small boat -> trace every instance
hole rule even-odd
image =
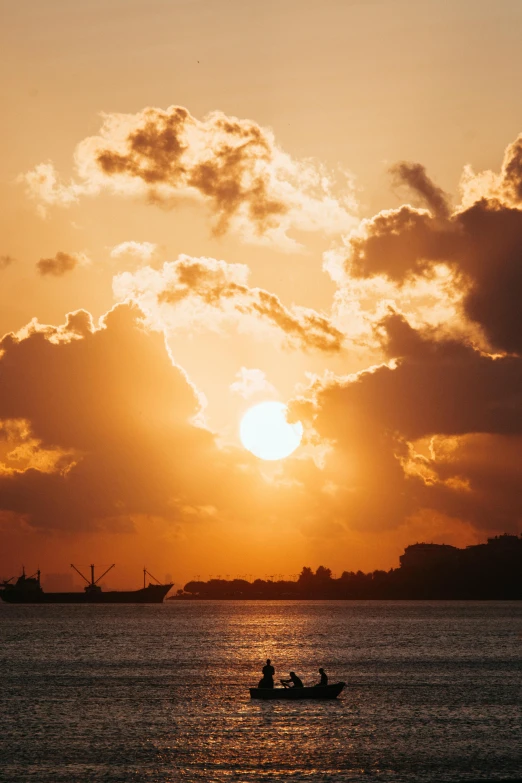
[[[324,686],[277,688],[250,688],[250,695],[252,699],[273,700],[323,699],[333,699],[337,698],[345,686],[344,681]]]

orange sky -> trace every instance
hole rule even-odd
[[[196,575],[289,575],[323,563],[334,571],[396,567],[403,546],[417,539],[467,545],[496,532],[521,531],[520,471],[522,376],[522,141],[522,111],[515,97],[521,64],[522,9],[518,0],[412,3],[310,1],[106,0],[29,2],[2,3],[3,147],[0,162],[0,334],[16,333],[0,343],[0,577],[40,565],[44,573],[67,572],[70,562],[118,563],[110,584],[137,586],[144,563],[159,578],[172,574],[178,586]],[[237,433],[245,409],[266,398],[287,402],[306,430],[302,447],[281,463],[263,463],[244,450]]]

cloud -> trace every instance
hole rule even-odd
[[[235,381],[229,386],[232,392],[241,396],[245,399],[248,399],[256,394],[273,395],[277,393],[276,388],[266,379],[266,375],[262,370],[255,368],[250,368],[242,367],[236,374],[237,381]]]
[[[386,363],[344,378],[332,376],[315,380],[303,397],[292,404],[292,414],[308,422],[318,437],[331,444],[324,471],[334,488],[332,504],[359,528],[382,529],[395,527],[426,509],[468,522],[483,529],[516,529],[520,524],[522,508],[517,486],[522,474],[517,461],[506,471],[498,467],[513,457],[522,442],[522,359],[514,356],[492,357],[457,340],[440,338],[434,329],[414,330],[401,315],[390,313],[380,324],[380,337],[388,359]],[[481,459],[473,460],[473,444],[481,444]],[[512,456],[498,462],[498,455],[503,452]],[[501,496],[508,491],[512,502]],[[502,512],[494,513],[498,501]]]
[[[83,311],[70,314],[62,328],[32,324],[20,335],[7,334],[0,343],[0,371],[3,377],[0,392],[0,421],[10,422],[11,448],[0,477],[0,508],[26,516],[34,527],[73,529],[85,529],[102,524],[104,520],[128,520],[133,513],[155,513],[175,518],[181,506],[195,495],[204,499],[208,491],[196,492],[200,461],[205,461],[214,447],[211,433],[193,423],[202,406],[196,391],[181,369],[172,363],[161,335],[145,332],[140,311],[127,305],[114,308],[95,326],[90,315]],[[28,465],[13,457],[13,448],[32,450],[32,459]],[[42,454],[53,454],[51,468],[42,469]]]
[[[453,258],[455,253],[454,242],[461,240],[446,226],[441,226],[428,211],[405,205],[397,209],[382,211],[372,218],[361,221],[359,227],[348,236],[347,244],[348,254],[345,258],[345,269],[348,274],[357,277],[369,277],[382,274],[400,284],[413,275],[423,276],[435,261],[446,261]]]
[[[39,164],[33,169],[18,177],[18,181],[25,183],[29,195],[38,202],[38,211],[42,218],[47,218],[47,207],[52,206],[68,207],[78,202],[80,197],[89,191],[89,186],[85,184],[79,184],[71,181],[68,185],[61,182],[52,162],[48,162]]]
[[[178,325],[186,319],[190,325],[206,325],[211,328],[221,321],[233,319],[247,325],[248,320],[258,328],[260,323],[274,328],[285,337],[288,344],[298,348],[334,352],[341,350],[344,336],[332,323],[327,316],[310,309],[294,306],[286,307],[276,295],[259,288],[249,287],[247,283],[249,270],[244,264],[232,264],[211,258],[198,258],[182,255],[174,262],[166,262],[159,271],[146,266],[135,273],[126,272],[116,276],[113,282],[115,297],[120,300],[133,299],[149,314],[156,325],[161,327],[167,324]]]
[[[39,273],[43,276],[50,276],[61,277],[75,269],[79,265],[84,265],[90,263],[90,259],[83,253],[79,253],[69,254],[58,250],[54,257],[42,258],[37,262],[36,266]]]
[[[496,173],[490,170],[475,173],[470,165],[465,166],[460,184],[460,188],[462,199],[462,206],[466,208],[483,199],[499,202],[508,206],[522,206],[522,134],[517,139],[506,147],[500,172]]]
[[[428,177],[425,167],[419,163],[403,161],[393,165],[390,169],[396,184],[406,184],[425,204],[432,213],[436,216],[444,219],[449,217],[451,213],[451,209],[448,195]]]
[[[445,212],[447,204],[433,184],[425,181],[424,168],[401,164],[401,175],[423,192],[431,211],[405,205],[395,210],[384,210],[372,218],[362,221],[358,229],[351,232],[346,241],[343,272],[345,279],[385,277],[399,286],[430,276],[437,265],[445,264],[451,274],[456,300],[460,298],[462,314],[469,323],[480,328],[491,350],[521,353],[522,349],[522,309],[518,306],[522,293],[522,211],[518,206],[519,193],[522,189],[519,174],[522,143],[519,138],[506,152],[502,170],[492,191],[473,202],[468,196],[466,205],[449,214]],[[341,279],[342,273],[333,265],[334,273]]]
[[[521,532],[522,510],[522,500],[519,489],[522,481],[522,469],[519,456],[522,445],[522,439],[519,435],[469,434],[455,438],[432,438],[429,464],[435,473],[436,481],[432,486],[433,504],[450,509],[454,517],[470,521],[480,530]]]
[[[134,256],[142,261],[150,261],[157,249],[157,244],[150,242],[137,242],[132,240],[123,242],[115,246],[111,249],[110,256],[112,258],[119,258],[126,255]]]
[[[144,197],[151,203],[173,208],[183,200],[195,200],[207,205],[213,217],[213,230],[217,235],[232,229],[239,231],[247,241],[268,242],[288,250],[295,250],[299,244],[288,235],[291,230],[341,232],[353,226],[354,199],[351,185],[344,194],[335,196],[335,180],[319,163],[309,160],[296,160],[279,148],[272,132],[249,120],[234,118],[216,110],[199,121],[184,107],[172,106],[166,110],[148,107],[135,114],[104,114],[100,135],[83,139],[75,150],[76,180],[68,184],[61,183],[52,163],[44,163],[22,176],[30,195],[43,205],[69,206],[85,195],[95,195],[105,190],[119,195]]]
[[[385,425],[399,432],[410,441],[434,434],[456,435],[468,433],[522,434],[522,359],[513,356],[497,357],[488,355],[458,340],[439,338],[435,330],[414,330],[401,315],[390,313],[381,323],[384,347],[387,356],[396,360],[396,368],[383,367],[361,377],[360,393],[365,395],[374,419],[380,418]],[[351,392],[357,394],[356,383]],[[406,403],[400,404],[402,398]]]
[[[15,259],[12,256],[8,255],[0,255],[0,270],[4,269],[8,266],[13,263]]]
[[[513,204],[520,205],[522,202],[522,134],[511,144],[506,149],[502,166],[501,177],[502,186],[504,191],[511,200]]]

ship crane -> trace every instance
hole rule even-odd
[[[146,577],[147,575],[151,578],[159,585],[163,584],[155,577],[144,567],[143,570],[143,588],[146,589]]]
[[[115,567],[115,564],[111,564],[102,575],[95,580],[95,575],[94,573],[95,565],[93,564],[90,565],[91,573],[91,577],[90,581],[74,564],[71,564],[71,568],[73,568],[84,580],[87,584],[86,591],[92,592],[96,592],[101,591],[101,587],[97,584],[111,569]]]
[[[2,580],[0,583],[0,593],[8,586],[9,586],[12,581],[13,581],[14,577],[10,577],[12,578]]]

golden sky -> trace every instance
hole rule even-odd
[[[2,7],[2,155],[0,159],[0,506],[0,576],[11,576],[22,565],[48,573],[66,572],[70,562],[117,562],[110,584],[136,586],[143,563],[160,578],[170,572],[179,586],[193,577],[297,574],[303,565],[325,565],[334,571],[396,567],[404,545],[424,540],[465,546],[495,533],[521,531],[522,309],[522,110],[516,96],[522,64],[522,7],[518,0],[403,1],[279,0],[260,4],[244,0],[46,0],[4,1]],[[287,459],[266,463],[246,451],[239,438],[239,421],[249,407],[264,400],[282,400],[305,429],[301,446]]]

